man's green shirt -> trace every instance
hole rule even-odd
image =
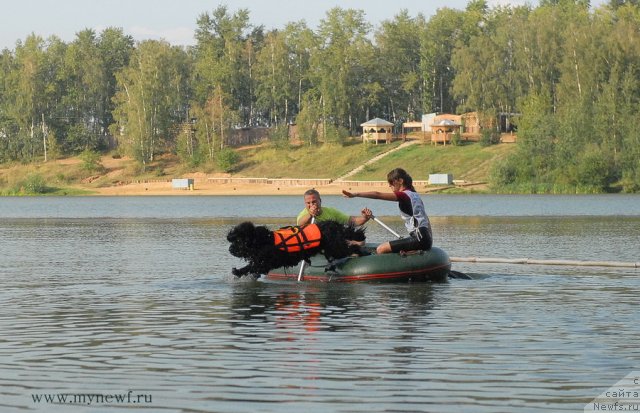
[[[348,223],[351,217],[334,208],[326,207],[321,207],[322,211],[321,215],[316,217],[316,221],[326,221],[331,220],[336,221],[344,225]],[[306,207],[298,214],[296,223],[299,223],[302,217],[310,213]]]

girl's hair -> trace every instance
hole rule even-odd
[[[414,192],[416,192],[412,182],[413,182],[412,178],[404,169],[400,168],[396,168],[388,173],[387,178],[388,183],[391,184],[398,179],[402,179],[404,187]]]

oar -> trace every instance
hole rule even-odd
[[[306,262],[304,259],[301,263],[300,267],[297,281],[299,282],[302,281],[302,274],[303,274],[306,263]],[[315,216],[313,216],[310,223],[313,224],[315,223]]]
[[[371,217],[379,224],[384,228],[390,232],[392,234],[398,238],[401,238],[401,236],[388,226],[379,219],[376,217],[372,215]]]

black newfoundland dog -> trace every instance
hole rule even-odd
[[[275,268],[296,266],[302,259],[308,262],[310,257],[322,252],[329,262],[333,260],[346,257],[358,250],[358,246],[351,246],[349,241],[365,241],[364,228],[357,228],[352,225],[343,225],[334,221],[322,221],[315,224],[285,227],[275,231],[270,230],[264,226],[255,226],[250,222],[244,222],[234,227],[227,235],[227,239],[230,243],[229,251],[233,256],[244,259],[249,264],[241,268],[233,268],[232,273],[238,277],[250,274],[257,278]]]

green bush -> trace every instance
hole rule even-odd
[[[454,132],[452,136],[451,143],[454,146],[459,146],[461,143],[461,135],[459,131],[459,130],[455,132]]]
[[[627,193],[636,193],[640,192],[640,177],[638,172],[628,170],[630,171],[623,171],[622,178],[620,182],[622,192]]]
[[[270,136],[270,140],[272,144],[275,148],[282,149],[286,149],[290,148],[289,135],[289,129],[287,125],[279,125],[271,130]]]
[[[483,131],[482,129],[481,137],[479,142],[482,147],[485,147],[498,143],[499,140],[494,132],[490,130],[484,129]]]
[[[343,127],[331,124],[327,124],[326,129],[326,139],[325,137],[327,143],[337,143],[343,145],[346,141],[349,135],[349,133],[347,129]]]
[[[592,192],[594,187],[598,191],[605,191],[612,182],[616,179],[614,167],[611,154],[604,151],[596,145],[592,144],[586,146],[579,156],[575,169],[577,185],[581,189],[581,193]]]
[[[496,187],[500,187],[514,184],[517,180],[518,174],[517,165],[509,160],[498,162],[491,170],[490,173],[490,178],[492,185]]]
[[[104,166],[101,163],[100,158],[100,154],[94,151],[86,149],[79,156],[82,161],[82,169],[89,172],[100,172],[104,170]]]
[[[240,155],[236,152],[230,148],[225,148],[218,152],[216,158],[217,164],[219,168],[226,172],[231,172],[234,168],[240,161]]]
[[[492,185],[497,188],[505,186],[521,185],[523,183],[533,183],[535,180],[535,170],[522,154],[514,154],[514,155],[504,158],[496,162],[491,168],[489,172],[489,179]]]
[[[40,174],[34,174],[30,175],[19,185],[23,193],[32,195],[43,194],[49,191],[49,190],[44,179]]]

